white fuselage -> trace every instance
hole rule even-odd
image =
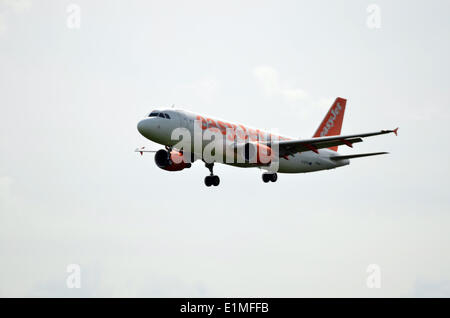
[[[269,136],[277,138],[281,140],[290,140],[291,138],[275,135],[265,131],[238,124],[201,115],[182,110],[167,109],[159,111],[166,114],[171,118],[155,117],[149,117],[142,120],[138,123],[138,131],[145,137],[150,140],[165,146],[173,146],[177,144],[178,140],[172,138],[172,132],[177,128],[186,128],[194,137],[194,130],[223,129],[238,130],[243,131],[248,134],[248,138],[250,142],[256,142],[259,137],[265,137]],[[331,160],[330,156],[336,156],[338,152],[328,149],[319,149],[317,153],[311,151],[307,151],[279,158],[278,173],[301,173],[332,169],[349,164],[349,160],[345,159],[341,160]],[[201,153],[193,147],[190,151],[198,158],[202,158],[203,151],[206,145],[210,141],[204,140],[201,147]],[[222,162],[230,165],[242,167],[259,167],[263,169],[266,167],[259,165]]]

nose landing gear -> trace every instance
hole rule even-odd
[[[213,169],[214,163],[205,163],[205,166],[209,169],[210,173],[210,175],[205,177],[204,182],[207,187],[208,187],[212,186],[210,185],[217,186],[220,184],[220,180],[219,176],[213,174]]]
[[[268,183],[269,181],[274,182],[278,181],[277,180],[277,173],[263,173],[262,175],[262,179],[264,183]]]

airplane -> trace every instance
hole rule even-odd
[[[367,137],[393,133],[398,136],[398,129],[346,135],[341,135],[341,131],[347,100],[338,96],[334,102],[311,139],[296,139],[275,134],[251,127],[198,114],[184,110],[167,109],[163,110],[154,110],[148,114],[146,118],[139,121],[137,127],[140,134],[150,140],[165,146],[165,149],[155,150],[147,150],[144,146],[135,150],[141,154],[148,152],[156,153],[154,159],[157,166],[163,170],[172,171],[179,171],[191,167],[191,163],[199,159],[203,161],[211,174],[205,177],[204,182],[207,187],[219,185],[220,181],[219,177],[213,173],[214,163],[222,163],[238,167],[249,168],[256,167],[266,171],[262,174],[262,179],[265,183],[277,181],[278,177],[277,173],[304,173],[332,169],[349,165],[350,159],[387,154],[387,152],[379,152],[345,155],[338,154],[338,146],[343,145],[350,147]],[[195,134],[199,132],[203,134],[208,132],[217,136],[223,136],[223,147],[225,155],[219,153],[219,159],[215,158],[207,160],[205,152],[208,144],[211,140],[200,139],[200,145],[195,146]],[[189,134],[187,138],[189,142],[186,147],[179,147],[179,140],[172,139],[172,134],[178,127]],[[276,162],[275,168],[272,166]]]

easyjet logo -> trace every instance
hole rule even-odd
[[[335,120],[339,114],[342,108],[338,101],[338,104],[337,102],[336,107],[333,109],[331,109],[330,116],[328,120],[324,126],[320,134],[320,136],[326,136],[329,131],[334,125]]]
[[[199,115],[197,115],[195,123],[196,122],[202,130],[207,130],[223,134],[225,136],[231,141],[238,140],[247,140],[255,142],[259,141],[268,140],[288,140],[288,138],[283,137],[275,135],[271,133],[261,131],[257,129],[248,128],[241,124],[238,125],[218,120],[217,121],[211,118],[205,118]]]

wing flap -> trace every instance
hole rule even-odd
[[[328,140],[313,142],[309,141],[305,142],[286,144],[286,145],[279,143],[279,153],[280,157],[294,154],[298,152],[311,151],[315,152],[319,149],[328,148],[345,144],[347,145],[351,145],[354,143],[362,142],[363,140],[360,138],[354,138],[350,139],[346,139],[345,142],[341,140]]]

